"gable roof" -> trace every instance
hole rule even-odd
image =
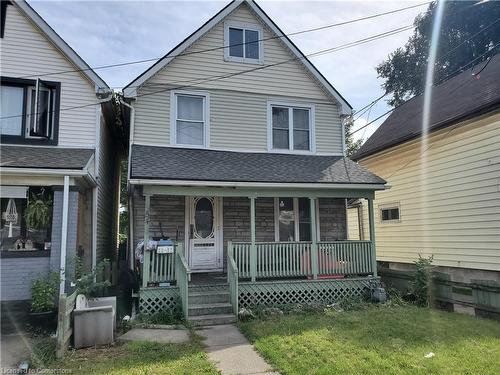
[[[340,105],[342,114],[351,114],[352,107],[321,73],[283,32],[254,0],[233,0],[198,29],[189,36],[170,51],[153,65],[124,87],[123,92],[125,97],[135,97],[137,93],[136,88],[144,83],[150,78],[170,63],[177,55],[182,53],[190,46],[204,35],[243,3],[247,4],[252,11],[261,19],[268,28],[272,30],[287,47],[303,66],[317,79],[320,84],[331,96],[337,100]]]
[[[471,70],[469,69],[457,75],[434,87],[432,96],[429,131],[434,131],[491,111],[500,108],[500,53],[491,58],[488,64],[480,74],[475,77],[471,76]],[[358,160],[420,136],[422,132],[422,125],[423,95],[419,95],[411,99],[396,109],[392,113],[352,157],[353,160]],[[474,71],[479,71],[486,63],[481,63]]]
[[[56,46],[65,57],[79,69],[80,69],[82,74],[84,75],[99,88],[109,90],[109,87],[104,80],[95,73],[90,67],[47,23],[25,0],[10,1],[27,17],[32,21],[35,25],[47,38],[51,42]]]
[[[138,145],[132,145],[130,179],[177,180],[229,182],[252,183],[282,183],[341,184],[386,185],[384,180],[347,158],[339,156],[298,155],[290,154],[256,153],[165,147]]]

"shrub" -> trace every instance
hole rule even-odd
[[[56,308],[56,299],[58,292],[60,278],[57,272],[52,272],[47,275],[42,275],[34,280],[33,281],[31,287],[31,312],[43,312],[54,311]]]
[[[425,307],[429,306],[429,295],[431,280],[431,276],[433,256],[427,258],[423,258],[419,253],[419,259],[415,262],[416,270],[415,274],[414,279],[411,284],[412,291],[415,297],[415,302],[418,306]]]
[[[79,278],[75,280],[75,283],[78,294],[82,294],[89,298],[92,297],[98,297],[103,295],[106,288],[112,285],[108,280],[102,281],[95,281],[101,279],[104,272],[105,267],[109,264],[109,260],[105,259],[97,264],[95,268],[89,273],[83,273],[82,270],[83,266],[82,262],[79,257],[76,261],[76,275],[79,275]]]

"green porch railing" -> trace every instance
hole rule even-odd
[[[373,273],[373,263],[370,241],[336,241],[332,242],[318,242],[316,248],[309,242],[259,242],[255,244],[256,250],[255,255],[257,264],[254,275],[252,275],[251,242],[236,242],[231,244],[231,255],[234,260],[240,278],[267,278],[312,277],[317,268],[319,276],[352,275]],[[312,251],[317,251],[317,257],[313,256]],[[314,259],[317,263],[313,264]]]
[[[229,286],[230,300],[233,309],[233,313],[237,315],[239,307],[238,306],[239,295],[238,292],[238,278],[239,280],[238,272],[238,268],[235,261],[234,256],[234,248],[230,240],[227,247],[227,277]]]
[[[368,274],[373,272],[372,268],[373,262],[372,263],[371,241],[336,241],[334,242],[318,242],[318,265],[319,275],[345,275]]]
[[[154,250],[145,252],[145,257],[148,257],[147,262],[145,258],[145,260],[143,268],[145,277],[148,282],[171,282],[175,280],[175,253],[167,254],[159,254]],[[182,252],[182,244],[176,243],[174,247],[178,248],[180,247]]]
[[[187,321],[188,315],[189,299],[189,293],[188,289],[191,278],[191,272],[185,259],[182,245],[177,246],[175,254],[176,256],[176,260],[175,264],[177,281],[182,307],[184,317]]]

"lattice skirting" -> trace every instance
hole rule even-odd
[[[142,288],[139,293],[139,312],[146,314],[154,314],[156,313],[174,309],[179,302],[179,290],[177,287],[159,288],[150,287],[146,288]]]
[[[369,287],[370,282],[374,278],[352,278],[354,279],[331,280],[295,280],[264,282],[254,282],[256,283],[243,282],[239,284],[239,307],[250,307],[260,305],[268,306],[300,303],[304,304],[313,303],[333,303],[348,297],[363,296]]]

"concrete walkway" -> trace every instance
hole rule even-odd
[[[260,374],[264,375],[279,374],[276,372],[272,372],[272,367],[257,353],[253,347],[235,325],[220,325],[201,328],[195,332],[205,339],[204,343],[206,347],[206,351],[209,358],[223,375],[244,374]]]

